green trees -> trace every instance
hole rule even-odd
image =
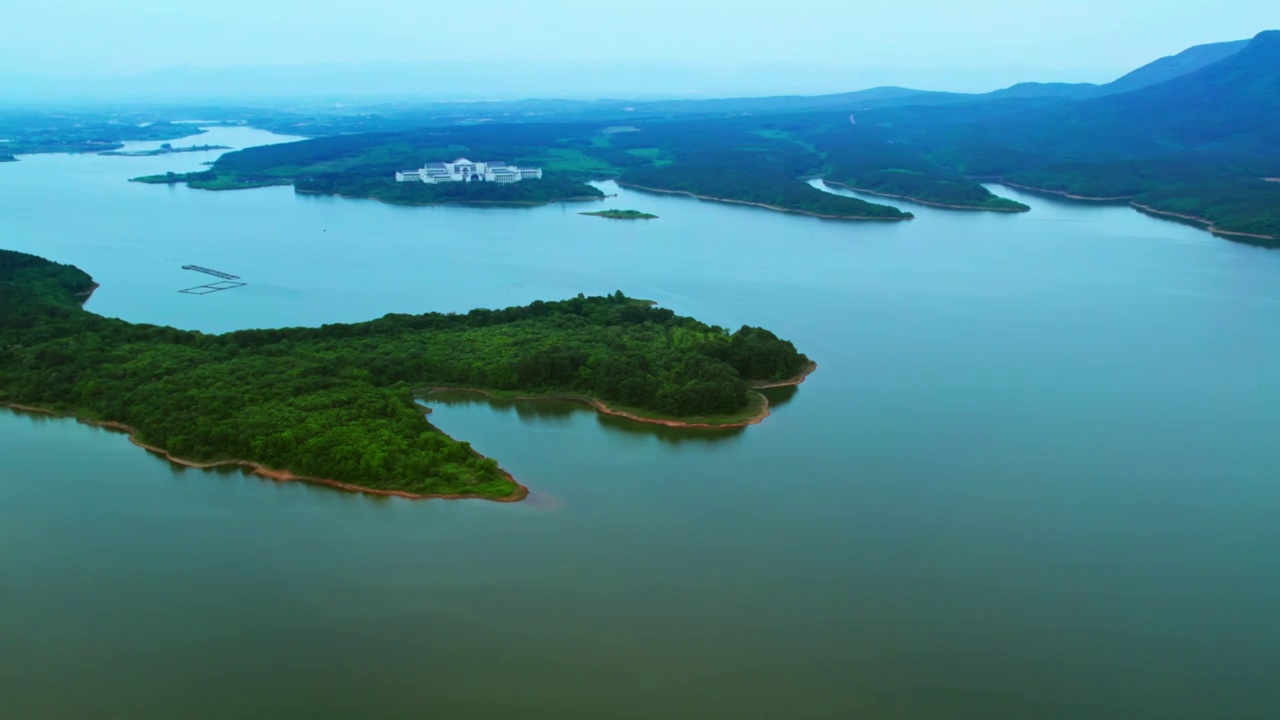
[[[1029,211],[1026,205],[994,195],[979,183],[941,165],[910,145],[895,141],[893,134],[882,127],[844,125],[813,129],[805,136],[827,156],[828,170],[825,177],[836,183],[889,196],[910,198],[924,203],[962,208],[1011,212]]]
[[[584,215],[602,217],[612,219],[637,220],[644,219],[657,219],[657,215],[634,210],[629,210],[609,209],[609,210],[590,212],[583,212],[578,214]]]
[[[508,184],[490,183],[453,183],[431,184],[416,182],[397,183],[391,175],[373,175],[362,172],[347,172],[301,177],[293,183],[299,192],[373,198],[395,204],[413,205],[491,203],[495,204],[536,205],[568,200],[599,198],[604,196],[603,192],[571,176],[548,173],[541,179]]]
[[[580,393],[649,413],[688,418],[743,413],[751,402],[749,382],[795,375],[809,360],[767,330],[745,327],[733,334],[617,294],[458,314],[391,315],[364,323],[209,334],[125,322],[85,312],[78,303],[94,284],[83,271],[20,253],[0,251],[0,401],[35,405],[90,418],[117,421],[137,428],[142,440],[194,461],[239,459],[372,488],[418,493],[510,497],[519,488],[490,461],[425,422],[412,390],[426,386],[463,386],[525,394]]]
[[[888,206],[826,193],[799,179],[822,168],[823,155],[804,142],[759,133],[761,121],[751,118],[695,119],[636,122],[639,131],[602,136],[599,123],[534,123],[437,128],[391,133],[362,133],[251,148],[222,155],[212,170],[222,182],[293,182],[299,191],[374,198],[400,204],[472,203],[481,202],[535,204],[603,195],[584,181],[614,176],[630,184],[771,206],[793,211],[847,218],[905,219],[912,216]],[[461,155],[475,159],[500,158],[545,169],[544,179],[501,186],[454,183],[438,185],[393,182],[394,173],[430,159],[452,158]],[[192,187],[216,188],[209,180],[192,182]]]
[[[1271,246],[1280,245],[1280,183],[1256,178],[1233,178],[1171,185],[1137,196],[1132,202],[1158,210],[1201,218],[1214,225],[1217,229],[1272,237]]]
[[[911,218],[911,214],[889,206],[822,192],[799,178],[820,173],[824,160],[821,153],[803,141],[760,133],[761,122],[752,118],[715,121],[702,120],[638,123],[643,131],[613,136],[609,156],[621,162],[621,181],[639,186],[771,206],[791,211],[836,217],[896,220]]]

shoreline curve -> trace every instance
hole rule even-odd
[[[914,216],[908,213],[903,217],[890,217],[835,215],[823,214],[754,202],[702,195],[687,191],[660,189],[615,180],[617,185],[638,190],[657,193],[682,195],[702,200],[758,207],[775,211],[801,215],[823,219],[866,221],[898,222],[914,219]]]
[[[373,196],[358,196],[301,189],[293,185],[295,194],[335,197],[347,199],[370,200],[389,205],[408,207],[425,207],[454,206],[529,208],[546,206],[561,203],[603,201],[608,196],[576,196],[544,201],[497,201],[475,200],[465,201],[450,200],[435,202],[412,203],[408,202],[396,202]]]
[[[1139,212],[1160,218],[1169,218],[1188,221],[1217,236],[1238,237],[1280,242],[1280,236],[1221,229],[1211,219],[1154,208],[1134,201],[1135,196],[1093,197],[1074,195],[1066,192],[1028,186],[1001,180],[1000,184],[1036,193],[1050,194],[1078,201],[1101,203],[1117,203],[1122,202]]]
[[[1116,203],[1130,201],[1135,195],[1104,197],[1098,197],[1078,195],[1064,191],[1019,184],[1002,179],[998,179],[996,183],[1035,193],[1059,196],[1079,201],[1102,203]]]
[[[980,211],[1013,214],[1029,212],[1030,208],[1021,209],[1001,208],[991,208],[969,205],[962,205],[948,204],[925,200],[905,195],[897,195],[863,188],[859,188],[835,181],[831,181],[824,178],[822,182],[829,186],[834,186],[852,191],[886,198],[904,200],[930,207],[971,211]]]
[[[779,381],[769,381],[749,382],[750,390],[761,398],[762,404],[760,411],[744,420],[736,422],[719,424],[699,423],[649,417],[614,408],[599,399],[584,395],[568,393],[522,396],[502,396],[483,389],[458,386],[430,386],[417,389],[427,395],[444,392],[458,392],[476,394],[494,400],[519,401],[567,401],[587,405],[603,415],[617,417],[643,423],[682,429],[736,429],[758,424],[771,415],[768,399],[756,391],[767,389],[798,385],[817,369],[817,363],[811,361],[798,375]]]
[[[80,423],[125,434],[132,444],[179,466],[203,470],[221,467],[237,467],[248,468],[254,475],[277,482],[300,482],[331,487],[345,491],[368,495],[416,500],[434,499],[455,500],[471,499],[507,503],[522,501],[529,496],[529,489],[505,470],[498,468],[498,472],[515,484],[516,490],[510,497],[501,498],[470,494],[420,494],[391,490],[384,490],[345,483],[330,479],[296,475],[290,471],[271,468],[253,461],[233,459],[202,463],[174,456],[164,449],[144,443],[137,439],[138,430],[121,422],[86,419],[73,414],[64,414],[45,408],[8,402],[3,402],[0,406],[18,412],[51,416],[58,419],[73,419]],[[425,414],[430,412],[429,408],[419,406]],[[485,457],[473,449],[473,453],[478,457]]]
[[[1157,217],[1174,218],[1195,223],[1214,235],[1242,237],[1274,241],[1280,240],[1280,237],[1239,231],[1224,230],[1216,226],[1213,221],[1206,218],[1163,210],[1133,202],[1129,202],[1131,206],[1141,212]]]

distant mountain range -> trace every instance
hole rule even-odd
[[[1095,91],[1089,96],[1052,107],[1022,113],[991,124],[1009,133],[1012,145],[1038,154],[1073,160],[1110,160],[1152,157],[1216,158],[1263,161],[1280,156],[1280,31],[1267,31],[1241,46],[1237,43],[1201,46],[1151,64]]]
[[[901,132],[934,158],[971,175],[994,175],[1016,183],[1076,196],[1128,199],[1139,208],[1199,222],[1222,232],[1242,233],[1232,237],[1280,241],[1280,183],[1265,180],[1280,174],[1280,31],[1264,31],[1240,47],[1238,43],[1201,46],[1147,66],[1083,97],[1063,97],[953,121],[903,108],[885,110],[876,121],[904,126]]]
[[[1159,59],[1106,84],[1025,82],[987,93],[965,93],[928,91],[892,86],[882,86],[860,91],[814,96],[784,96],[714,100],[676,100],[645,103],[642,109],[678,113],[731,109],[746,112],[802,112],[832,109],[883,107],[897,105],[934,105],[977,102],[989,100],[1043,98],[1084,99],[1124,93],[1159,84],[1215,63],[1239,52],[1250,44],[1250,39],[1194,46],[1175,55]]]
[[[1194,46],[1175,55],[1162,58],[1141,67],[1112,82],[1104,84],[1078,83],[1022,83],[986,95],[989,97],[1028,97],[1049,96],[1081,99],[1123,93],[1162,83],[1214,63],[1238,52],[1248,45],[1250,39]]]
[[[858,123],[891,124],[932,147],[964,141],[999,142],[1032,157],[1076,161],[1146,157],[1187,156],[1261,160],[1280,155],[1280,31],[1266,31],[1249,40],[1200,45],[1155,61],[1106,84],[1025,83],[984,94],[938,93],[889,86],[827,96],[789,96],[698,101],[658,101],[634,105],[635,116],[703,114],[853,112]]]
[[[1247,40],[1200,45],[1150,63],[1107,83],[1022,83],[987,93],[934,92],[893,85],[827,95],[647,100],[635,97],[624,78],[606,78],[626,96],[596,100],[529,100],[490,102],[362,101],[346,104],[260,100],[234,108],[178,102],[216,89],[212,82],[176,93],[169,108],[144,108],[152,121],[189,117],[214,117],[296,135],[329,138],[289,148],[227,155],[214,169],[235,179],[350,183],[353,177],[383,178],[400,166],[439,153],[441,136],[478,153],[534,161],[567,176],[599,174],[670,190],[798,208],[823,200],[793,187],[795,178],[820,176],[838,184],[949,207],[1003,211],[1027,209],[990,194],[979,182],[993,179],[1065,195],[1132,202],[1137,206],[1255,239],[1280,238],[1280,184],[1263,178],[1280,178],[1280,32],[1272,29]],[[495,75],[535,93],[537,66],[471,66],[461,81]],[[441,65],[416,78],[425,88],[449,72]],[[365,69],[331,68],[348,88]],[[283,88],[298,77],[297,69],[264,80]],[[116,141],[110,124],[94,128],[93,141]],[[743,169],[744,175],[723,187],[725,167]],[[389,66],[384,78],[391,88],[396,70],[410,73],[410,66]],[[642,132],[601,133],[612,125]],[[22,127],[38,129],[45,122],[37,117]],[[276,162],[272,153],[290,155],[290,162]]]
[[[656,99],[756,96],[782,92],[809,95],[883,84],[963,90],[998,87],[1026,77],[1106,78],[1110,72],[1096,69],[1048,69],[1009,67],[970,69],[952,65],[929,69],[917,69],[875,66],[843,67],[802,60],[790,64],[764,63],[734,67],[708,67],[682,64],[678,58],[643,62],[551,62],[532,59],[516,63],[461,58],[436,62],[392,62],[220,68],[180,67],[128,76],[67,79],[0,72],[0,104],[84,102],[266,104],[326,103],[367,104],[382,102],[483,102],[539,98],[588,100],[605,97],[624,98],[631,102]]]

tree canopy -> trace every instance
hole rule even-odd
[[[782,379],[799,373],[809,362],[793,345],[760,328],[744,327],[732,333],[618,293],[461,314],[392,314],[370,322],[210,334],[104,318],[79,306],[95,284],[79,269],[16,252],[0,251],[0,401],[38,406],[84,418],[121,422],[137,429],[141,440],[179,457],[204,462],[235,459],[375,489],[502,498],[519,490],[497,465],[427,423],[414,391],[427,386],[459,386],[532,395],[569,393],[596,398],[640,414],[693,419],[733,417],[753,404],[749,381]]]

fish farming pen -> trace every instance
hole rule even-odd
[[[222,278],[225,280],[239,280],[241,277],[227,273],[195,265],[184,265],[181,269],[195,271]]]
[[[235,281],[241,280],[239,276],[195,265],[184,265],[181,269],[194,271],[222,278],[223,280],[216,282],[179,290],[180,293],[196,295],[206,295],[247,285],[247,283]]]
[[[247,285],[247,283],[230,281],[220,281],[218,282],[179,290],[180,293],[199,295],[205,295],[221,291],[228,290]]]

